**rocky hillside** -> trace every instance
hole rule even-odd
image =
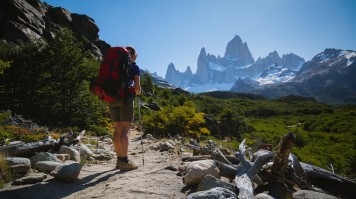
[[[105,51],[110,45],[104,41],[99,39],[99,34],[98,36],[99,29],[92,18],[86,15],[72,13],[63,8],[51,6],[38,0],[4,0],[0,2],[0,39],[10,43],[16,44],[20,42],[25,42],[37,39],[43,39],[50,40],[54,38],[56,33],[63,28],[67,28],[73,31],[84,44],[87,49],[90,50],[95,57],[100,58]]]

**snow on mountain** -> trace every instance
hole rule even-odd
[[[183,89],[194,90],[191,92],[204,92],[213,85],[213,89],[221,90],[219,89],[231,90],[225,86],[232,84],[240,78],[243,79],[248,78],[254,81],[257,77],[261,85],[271,83],[285,82],[291,79],[293,74],[289,70],[298,71],[305,62],[304,59],[292,53],[283,55],[281,59],[277,51],[273,51],[263,58],[260,58],[255,62],[250,52],[246,42],[243,42],[240,37],[236,35],[227,45],[225,53],[223,57],[217,56],[207,53],[204,47],[201,50],[197,62],[197,69],[195,74],[192,73],[190,69],[183,73],[176,70],[173,63],[169,64],[166,74],[165,79],[174,85]],[[284,70],[279,69],[275,71],[269,67],[275,64],[277,66],[283,66]],[[266,70],[270,70],[270,75],[261,76]],[[217,84],[223,84],[220,86]]]
[[[272,65],[265,71],[256,79],[255,80],[260,83],[260,85],[277,83],[286,82],[292,80],[296,73],[296,71],[293,71],[288,68],[281,66]]]
[[[209,68],[212,70],[222,72],[226,70],[226,68],[220,64],[212,63],[214,62],[209,62],[208,65],[209,63]]]
[[[319,101],[330,104],[356,104],[356,55],[356,51],[332,49],[326,49],[304,64],[300,70],[296,73],[295,77],[283,83],[277,83],[264,84],[257,87],[248,83],[240,81],[237,81],[231,91],[236,92],[245,92],[259,94],[269,98],[277,98],[292,95],[311,97]],[[280,74],[277,69],[280,69],[281,77],[288,79],[288,74],[287,70],[278,67],[274,67],[264,73],[263,78],[264,83],[274,78],[278,78],[274,75]]]
[[[341,51],[339,54],[339,56],[344,56],[348,61],[346,66],[348,67],[349,66],[355,61],[356,56],[356,52],[352,51],[348,51],[344,50],[346,51]]]

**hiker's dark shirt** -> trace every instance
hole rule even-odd
[[[138,65],[137,66],[136,62],[133,62],[130,69],[129,74],[128,80],[129,79],[128,85],[130,85],[130,87],[133,87],[134,81],[134,77],[135,75],[139,75],[140,77],[140,69]],[[135,97],[135,95],[131,93],[130,93],[128,97]]]

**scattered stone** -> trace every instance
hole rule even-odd
[[[37,153],[34,157],[33,155],[30,159],[31,161],[31,165],[34,166],[37,162],[42,161],[52,161],[61,163],[63,162],[54,155],[50,153],[46,152],[39,152],[41,153]]]
[[[326,194],[313,191],[305,190],[301,190],[292,194],[292,198],[295,199],[317,199],[321,198],[326,199],[337,199],[336,197]]]
[[[105,142],[109,144],[112,144],[113,143],[112,139],[113,138],[109,135],[105,136],[104,135],[101,139],[100,137],[100,141]]]
[[[263,193],[260,193],[256,195],[255,198],[256,199],[273,199],[275,198],[267,194]]]
[[[80,143],[79,148],[80,148],[79,152],[80,150],[80,156],[85,160],[89,159],[88,158],[93,156],[95,154],[92,151],[87,145]]]
[[[93,157],[97,160],[110,160],[114,157],[111,154],[111,152],[105,149],[95,149],[94,151],[93,149],[93,154],[94,152]]]
[[[209,198],[214,199],[235,199],[237,198],[236,194],[229,190],[224,188],[218,187],[205,191],[201,191],[188,195],[187,199],[205,199]]]
[[[79,151],[73,148],[63,145],[62,145],[59,150],[59,154],[60,153],[68,154],[70,156],[70,160],[75,160],[73,161],[79,162],[80,160],[80,155]]]
[[[12,182],[12,185],[17,185],[34,184],[40,182],[41,182],[48,177],[46,176],[48,175],[41,173],[30,173],[30,174],[24,177],[17,179]]]
[[[72,182],[77,180],[81,170],[82,166],[77,162],[74,162],[70,164],[66,164],[60,167],[58,167],[53,171],[49,174],[51,175],[57,179],[60,179],[68,182]]]
[[[164,168],[165,170],[178,171],[178,168],[177,168],[172,165],[170,165]]]
[[[63,162],[65,162],[65,161],[70,159],[69,155],[67,154],[54,154],[55,156],[56,157]]]
[[[162,152],[165,151],[169,151],[169,150],[174,148],[174,146],[169,142],[163,142],[165,143],[161,143],[160,150],[158,151]]]
[[[41,161],[37,162],[34,166],[34,170],[35,169],[42,172],[47,173],[49,173],[54,170],[58,167],[63,166],[63,163],[56,162],[52,161]]]
[[[231,184],[226,182],[224,182],[217,178],[213,176],[209,175],[206,175],[201,181],[198,186],[197,191],[205,191],[216,187],[220,187],[225,188],[235,193],[238,193],[239,191],[236,186],[236,185]]]
[[[148,134],[147,133],[144,137],[145,139],[154,140],[156,139],[152,136],[154,135]]]
[[[7,163],[10,167],[14,173],[27,173],[31,168],[31,163],[30,159],[26,158],[14,157],[5,158]]]
[[[161,148],[161,144],[163,143],[157,143],[153,145],[148,148],[155,150],[159,150]]]
[[[184,158],[188,158],[192,157],[192,154],[187,152],[183,152],[182,154],[181,152],[181,158],[183,159]]]
[[[201,160],[199,161],[189,162],[185,169],[186,174],[183,178],[183,182],[187,185],[195,185],[199,184],[202,179],[207,175],[211,175],[215,177],[220,178],[220,173],[218,168],[213,160]]]

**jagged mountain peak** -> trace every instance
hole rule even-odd
[[[176,70],[175,65],[171,62],[168,66],[168,70]]]
[[[202,47],[201,51],[200,52],[200,56],[207,56],[207,54],[205,48],[206,47]]]
[[[244,44],[241,39],[238,35],[234,35],[236,36],[229,42],[228,43],[225,52],[224,58],[228,60],[230,60],[231,64],[235,65],[239,67],[244,66],[251,64],[255,62],[250,52],[246,42]]]
[[[192,71],[190,67],[191,66],[188,66],[185,72],[184,73],[184,74],[193,75]]]
[[[356,51],[327,48],[322,52],[313,57],[311,61],[305,63],[301,69],[298,72],[296,76],[293,80],[296,81],[304,81],[304,80],[318,75],[321,76],[334,72],[340,74],[347,73],[349,66],[356,61]]]

